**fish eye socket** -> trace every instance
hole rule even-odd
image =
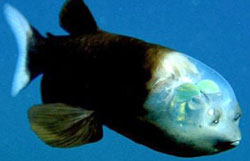
[[[219,124],[221,115],[220,111],[217,109],[218,110],[214,109],[210,109],[209,108],[208,113],[212,120],[211,125],[215,125]]]
[[[216,125],[220,122],[219,119],[214,120],[212,121],[212,125]]]
[[[241,117],[241,114],[239,113],[238,112],[234,118],[234,121],[238,121]]]

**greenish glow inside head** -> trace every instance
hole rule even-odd
[[[200,91],[198,87],[194,84],[190,83],[185,83],[183,84],[178,87],[177,86],[176,93],[176,100],[178,103],[183,102],[185,102],[191,100],[193,97],[198,96],[200,95]]]
[[[213,97],[217,97],[221,94],[220,90],[218,86],[214,81],[210,80],[202,80],[195,84],[193,83],[184,83],[177,87],[173,93],[173,98],[170,102],[169,110],[172,116],[172,119],[186,123],[195,123],[195,122],[200,114],[198,113],[200,113],[209,108],[210,108]]]
[[[146,112],[147,110],[146,120],[161,129],[165,136],[174,137],[176,144],[181,145],[185,144],[189,148],[195,152],[200,151],[208,153],[213,153],[224,150],[226,149],[218,149],[216,146],[220,140],[229,142],[239,140],[241,136],[237,121],[241,113],[233,90],[227,81],[222,76],[212,69],[199,61],[188,56],[177,53],[172,53],[172,55],[168,55],[162,63],[160,63],[152,82],[150,88],[150,92],[144,105]]]
[[[196,124],[200,118],[202,119],[204,113],[210,109],[220,109],[220,111],[225,111],[233,109],[237,103],[237,101],[233,91],[229,84],[222,76],[212,69],[199,61],[181,53],[173,52],[172,54],[168,54],[162,61],[157,68],[154,80],[155,84],[151,86],[152,90],[151,96],[148,99],[147,104],[152,104],[146,108],[155,113],[161,113],[161,111],[167,112],[168,118],[174,121],[181,122],[185,124]]]
[[[197,86],[200,90],[202,92],[206,94],[208,94],[219,93],[220,91],[219,87],[214,81],[210,80],[204,80],[200,81],[197,85]]]

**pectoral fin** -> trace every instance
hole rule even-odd
[[[59,103],[54,104],[45,104],[32,107],[29,111],[28,114],[32,130],[38,135],[40,139],[50,146],[63,148],[79,146],[85,144],[97,141],[102,138],[102,125],[98,121],[95,116],[95,112],[78,107],[73,107],[65,104]]]

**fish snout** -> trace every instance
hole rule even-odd
[[[240,140],[235,140],[237,141],[233,141],[231,144],[231,145],[236,147],[237,146],[240,144]]]
[[[229,141],[219,141],[215,146],[215,148],[221,151],[228,150],[234,148],[240,144],[240,138],[239,140]]]

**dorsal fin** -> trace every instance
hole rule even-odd
[[[60,24],[62,28],[63,28],[72,35],[77,35],[88,34],[97,32],[98,28],[94,19],[94,18],[91,13],[87,6],[86,6],[82,0],[67,0],[64,5],[61,11],[60,16]]]

